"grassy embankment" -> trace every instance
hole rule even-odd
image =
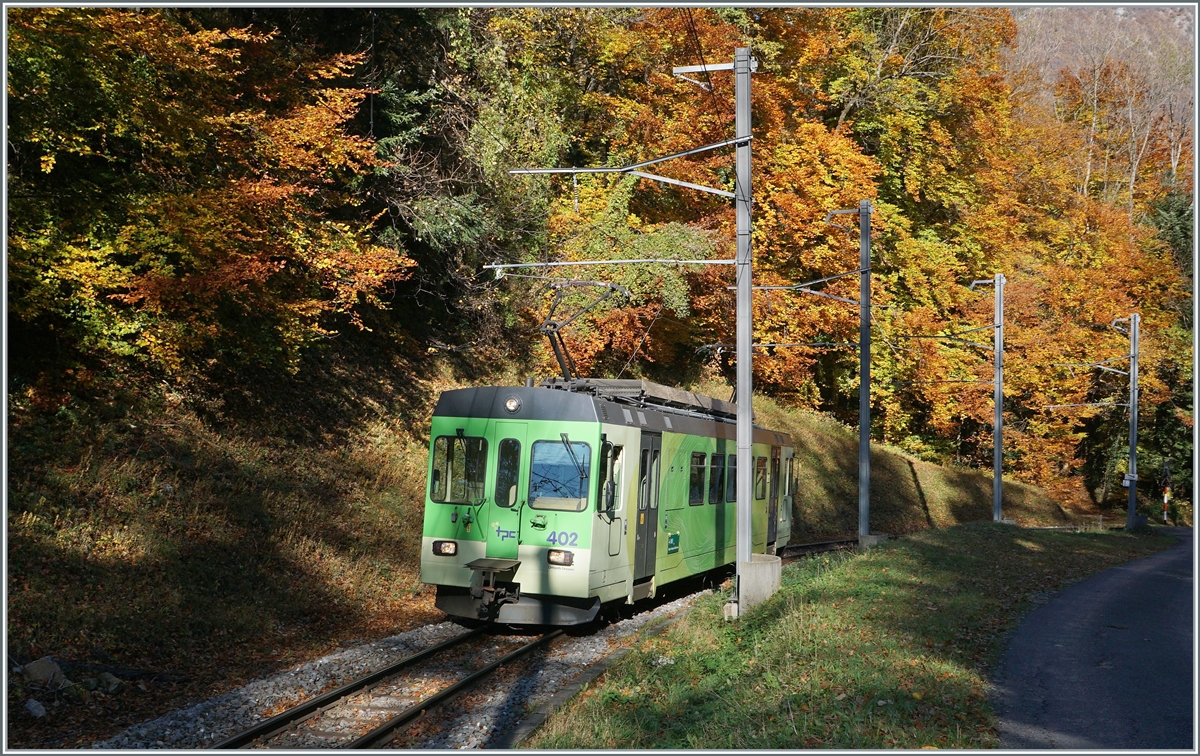
[[[72,399],[52,414],[32,407],[28,396],[10,393],[7,534],[8,637],[10,654],[23,661],[49,654],[63,660],[176,673],[191,679],[184,682],[147,682],[114,698],[95,697],[86,707],[42,698],[51,714],[37,721],[23,712],[20,680],[9,677],[10,746],[19,747],[81,746],[143,719],[214,694],[265,673],[312,658],[357,639],[379,638],[440,617],[418,576],[426,429],[439,390],[451,387],[450,368],[374,348],[366,356],[311,358],[298,376],[245,377],[235,383],[168,390],[160,385],[129,381],[99,396]]]
[[[723,593],[707,597],[668,631],[640,643],[564,709],[552,716],[525,746],[555,750],[575,748],[774,749],[815,748],[971,748],[999,746],[994,716],[986,699],[989,671],[1020,616],[1063,586],[1098,570],[1170,545],[1174,538],[1117,533],[1036,531],[987,522],[913,534],[863,554],[843,554],[800,561],[785,568],[782,590],[735,624],[722,620]]]
[[[755,400],[756,424],[790,433],[797,452],[797,494],[794,506],[793,543],[834,535],[855,535],[858,531],[857,485],[858,467],[858,430],[847,428],[829,417],[792,410],[762,396]],[[919,460],[891,446],[873,444],[871,456],[871,532],[900,534],[993,518],[991,471],[941,466]],[[1003,516],[1023,525],[1067,525],[1081,520],[1060,507],[1042,489],[1006,479],[1003,485]],[[729,390],[714,384],[703,384],[696,390],[725,398]]]
[[[10,396],[8,536],[8,638],[12,654],[22,661],[50,654],[60,659],[181,673],[192,683],[152,688],[159,709],[320,654],[350,640],[379,637],[440,617],[418,575],[427,422],[438,392],[461,382],[489,382],[480,376],[452,379],[450,369],[395,356],[391,363],[350,369],[351,362],[306,365],[300,376],[214,395],[197,390],[185,394],[145,385],[70,403],[51,415],[35,411],[22,396]],[[795,540],[856,532],[856,437],[834,422],[757,400],[758,422],[793,433],[800,460]],[[991,516],[989,475],[973,471],[947,470],[881,448],[873,456],[873,527],[884,532],[901,533]],[[70,741],[71,723],[103,722],[109,730],[146,713],[128,696],[120,701],[97,699],[86,707],[55,707],[51,717],[30,724],[42,744]],[[1034,489],[1008,483],[1006,513],[1028,521],[1060,522],[1066,515]]]

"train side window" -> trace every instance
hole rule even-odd
[[[659,465],[660,451],[656,448],[653,452],[651,462],[651,468],[653,476],[651,480],[650,497],[650,509],[657,509],[660,484],[660,474]]]
[[[709,504],[715,504],[722,503],[722,496],[724,492],[725,484],[725,454],[712,454],[710,458],[709,487]]]
[[[624,465],[623,446],[614,446],[613,460],[613,480],[615,483],[616,494],[614,499],[616,512],[622,510],[625,497],[622,486]]]
[[[502,507],[510,507],[516,504],[520,464],[520,440],[508,438],[500,442],[498,454],[498,464],[495,493],[495,503]]]
[[[764,457],[757,457],[755,461],[756,462],[755,475],[755,487],[754,498],[760,500],[766,498],[767,482],[767,459]]]
[[[638,493],[638,510],[644,510],[647,508],[649,499],[649,489],[648,484],[650,472],[649,467],[649,449],[642,449],[641,458],[640,475]]]
[[[443,503],[472,503],[483,497],[486,472],[487,442],[483,437],[453,436],[440,436],[434,442],[433,465],[430,483],[430,499]]]
[[[620,487],[623,464],[623,447],[606,442],[602,447],[600,468],[598,478],[598,492],[597,511],[617,511],[620,507]]]
[[[727,477],[726,502],[736,502],[737,498],[737,459],[736,455],[727,455]]]
[[[659,450],[655,449],[652,455],[650,455],[650,509],[659,509],[659,486],[660,482],[659,477],[660,472],[659,467]]]
[[[794,494],[795,462],[795,457],[788,457],[784,470],[785,481],[784,482],[784,495],[789,496]]]
[[[704,504],[706,464],[706,455],[702,452],[694,452],[691,456],[689,487],[689,504],[694,506]]]
[[[587,508],[591,458],[591,447],[584,442],[570,442],[569,449],[566,442],[559,440],[540,440],[533,443],[531,455],[529,497],[529,506],[534,509],[566,511],[582,511]]]

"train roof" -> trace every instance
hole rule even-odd
[[[715,418],[737,420],[737,404],[644,380],[631,380],[582,378],[570,380],[552,378],[542,382],[540,387],[590,394],[597,397],[620,403],[630,403],[663,411],[684,410]]]
[[[441,393],[434,411],[434,416],[597,422],[637,425],[647,430],[682,432],[735,438],[737,404],[647,381],[634,380],[590,379],[549,379],[536,386],[507,387],[489,386],[451,390]],[[791,445],[790,435],[754,425],[754,442]],[[516,397],[519,409],[514,412],[505,409],[506,400]]]

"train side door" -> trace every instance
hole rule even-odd
[[[523,460],[526,456],[526,423],[497,422],[494,436],[496,447],[493,470],[495,470],[494,493],[488,516],[483,524],[486,529],[486,557],[517,559],[521,512],[527,497],[527,475],[522,475]]]
[[[637,509],[635,524],[635,548],[634,581],[654,576],[657,551],[659,488],[660,476],[661,436],[657,434],[643,433],[639,455]]]
[[[777,534],[781,465],[781,448],[772,446],[771,455],[771,460],[769,490],[769,497],[767,511],[767,529],[766,542],[768,549],[776,540]]]
[[[781,518],[787,532],[787,538],[790,539],[791,524],[795,494],[794,469],[795,465],[794,458],[794,449],[785,449],[782,461],[782,471],[781,496],[780,501],[782,509]]]
[[[601,522],[598,528],[607,527],[608,537],[608,557],[616,557],[620,555],[624,539],[627,515],[624,508],[625,492],[625,455],[622,445],[610,446],[604,458],[606,469],[605,481],[612,481],[613,494],[612,509],[599,518]],[[600,507],[606,509],[606,493],[602,490],[600,494]]]

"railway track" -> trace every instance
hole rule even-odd
[[[858,537],[850,537],[825,541],[801,544],[790,544],[780,549],[777,555],[785,561],[793,560],[801,556],[817,553],[858,547]]]
[[[446,657],[458,654],[471,667],[480,657],[495,656],[497,651],[462,650],[472,639],[487,638],[487,628],[482,627],[468,631],[292,707],[246,730],[210,746],[214,749],[279,748],[314,747],[364,749],[384,746],[397,738],[403,727],[455,697],[474,687],[506,665],[519,660],[563,634],[563,630],[556,630],[509,649],[493,661],[441,686],[436,692],[414,696],[411,683],[402,691],[399,681],[405,678],[443,677],[445,670],[433,675],[421,675],[421,666],[428,663],[445,665]],[[779,555],[787,562],[810,554],[856,547],[858,538],[842,538],[818,542],[789,545],[780,550]]]
[[[486,628],[477,628],[383,668],[291,708],[251,728],[213,745],[213,749],[296,747],[303,740],[320,740],[323,747],[361,749],[380,747],[395,738],[400,728],[461,693],[475,686],[505,665],[525,656],[563,634],[563,630],[555,630],[522,644],[488,664],[472,671],[431,694],[412,700],[409,689],[398,686],[396,680],[418,669],[424,662],[438,661],[472,639],[485,637]],[[467,665],[486,652],[480,650],[474,653],[469,650],[462,660]]]

